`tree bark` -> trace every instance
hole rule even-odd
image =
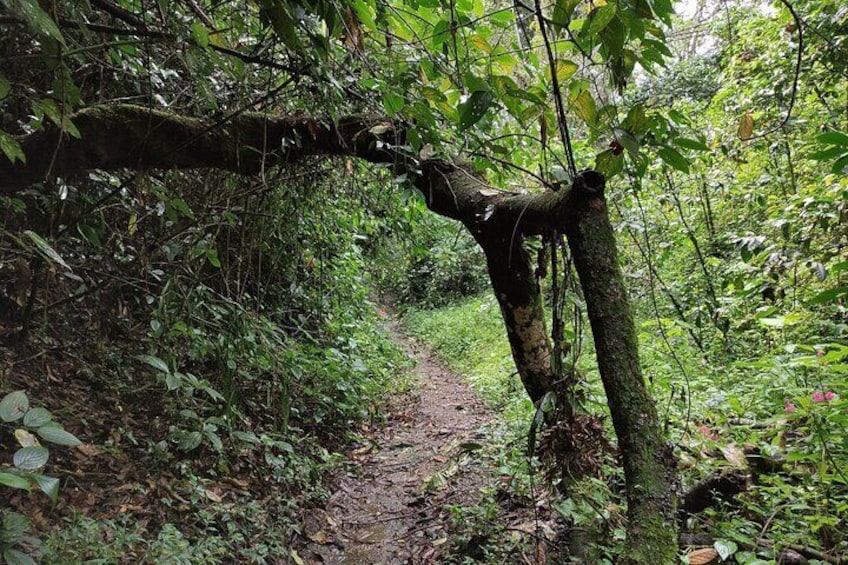
[[[620,563],[633,564],[669,564],[675,562],[677,552],[674,507],[675,464],[673,456],[662,435],[656,410],[641,373],[635,327],[628,298],[619,264],[614,235],[603,196],[603,178],[597,173],[589,172],[589,185],[600,188],[582,192],[585,198],[575,199],[566,234],[584,294],[593,335],[598,363],[624,466],[628,509],[627,550]]]
[[[92,169],[129,170],[217,168],[241,174],[255,174],[270,167],[291,164],[311,156],[351,156],[386,165],[412,179],[432,211],[463,222],[485,251],[492,285],[501,310],[516,366],[528,395],[535,403],[554,387],[550,341],[545,328],[543,302],[530,257],[523,244],[525,237],[558,231],[567,235],[588,307],[600,370],[624,464],[629,518],[627,563],[652,565],[672,563],[676,552],[673,491],[674,469],[660,429],[656,411],[640,373],[635,329],[617,258],[614,236],[603,197],[604,177],[592,170],[579,174],[571,186],[541,194],[517,194],[494,189],[469,168],[443,160],[420,160],[395,148],[404,146],[404,132],[385,120],[348,116],[330,124],[313,118],[245,114],[210,122],[131,105],[93,106],[71,117],[81,136],[75,139],[52,125],[18,139],[27,160],[13,164],[0,156],[0,194],[10,194],[57,176],[72,176]]]

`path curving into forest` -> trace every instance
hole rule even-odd
[[[487,470],[468,456],[468,451],[484,441],[485,436],[481,428],[493,417],[459,375],[445,368],[427,348],[402,334],[396,321],[388,326],[394,338],[416,362],[412,391],[394,400],[388,410],[388,424],[368,437],[371,443],[353,452],[350,456],[357,464],[338,481],[326,508],[314,511],[304,524],[304,533],[310,541],[300,554],[305,563],[324,563],[338,565],[371,564],[425,564],[438,562],[443,547],[448,542],[444,506],[448,504],[474,504],[481,488],[491,480]]]

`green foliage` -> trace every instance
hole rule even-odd
[[[414,200],[403,207],[406,212],[406,223],[388,237],[380,238],[371,252],[375,282],[382,292],[394,298],[400,306],[407,305],[438,307],[478,293],[489,286],[483,253],[464,228],[454,222],[429,214],[423,217]]]
[[[29,399],[24,391],[15,391],[4,396],[0,401],[0,418],[3,428],[11,428],[15,422],[18,427],[14,431],[14,436],[20,446],[13,456],[13,467],[5,468],[0,467],[0,485],[12,488],[29,491],[36,486],[51,498],[55,503],[58,497],[59,480],[39,473],[48,462],[50,450],[40,445],[37,436],[46,442],[61,446],[73,447],[82,444],[74,435],[64,430],[58,422],[54,421],[51,413],[43,408],[30,406]]]
[[[156,531],[150,531],[145,523],[129,516],[122,516],[113,520],[95,520],[80,514],[73,514],[60,529],[45,539],[43,564],[88,563],[111,563],[125,561],[189,564],[203,564],[224,563],[234,559],[257,564],[272,563],[281,555],[288,555],[287,540],[291,534],[282,523],[277,526],[268,509],[254,502],[239,501],[227,504],[207,503],[196,515],[197,533],[187,533],[180,523],[166,522]],[[253,525],[263,522],[269,526],[258,531]]]
[[[450,368],[468,377],[483,398],[494,406],[503,407],[511,405],[528,417],[528,426],[533,414],[532,404],[528,400],[514,368],[509,347],[495,298],[489,294],[481,294],[435,310],[410,310],[404,318],[404,326],[411,335],[431,345]]]
[[[32,407],[25,391],[13,391],[0,399],[0,429],[16,427],[13,435],[20,446],[14,454],[12,467],[0,467],[0,487],[30,491],[36,486],[55,503],[58,499],[60,480],[40,473],[48,463],[50,450],[40,444],[36,436],[51,444],[70,447],[82,444],[80,440],[62,428],[49,411],[40,407]],[[27,535],[32,526],[26,516],[3,508],[0,526],[0,562],[9,565],[26,565],[35,562],[31,556],[40,556],[41,539]]]
[[[31,523],[24,515],[3,509],[0,513],[2,520],[0,524],[0,562],[9,565],[28,565],[37,563],[31,555],[39,556],[38,548],[41,544],[40,539],[26,535],[32,527]]]

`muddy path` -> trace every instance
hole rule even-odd
[[[390,407],[386,426],[369,436],[370,442],[351,453],[356,464],[334,485],[334,492],[325,508],[313,511],[304,524],[304,534],[311,541],[299,552],[305,563],[352,564],[416,564],[437,563],[448,538],[445,504],[473,505],[481,497],[480,489],[490,481],[489,470],[470,455],[486,437],[481,428],[493,417],[458,375],[445,368],[426,347],[404,336],[395,322],[389,325],[395,339],[415,362],[412,391],[395,399]]]

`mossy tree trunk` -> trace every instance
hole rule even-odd
[[[244,114],[216,123],[130,105],[94,106],[71,117],[82,135],[78,140],[51,126],[19,139],[27,161],[11,163],[0,156],[0,194],[11,194],[56,176],[72,177],[93,169],[130,170],[217,168],[241,174],[255,174],[272,166],[284,166],[309,156],[351,156],[386,165],[412,178],[432,211],[463,222],[485,252],[492,286],[499,303],[515,363],[529,397],[536,402],[555,386],[551,362],[552,347],[546,331],[542,298],[531,259],[523,244],[525,238],[557,231],[567,235],[587,303],[601,373],[624,465],[629,511],[628,564],[660,565],[674,561],[676,535],[672,519],[674,470],[662,436],[655,408],[640,374],[635,329],[616,254],[615,242],[603,197],[604,178],[592,170],[579,174],[571,186],[540,194],[516,194],[494,189],[467,167],[441,160],[422,160],[389,148],[403,145],[404,131],[379,118],[348,117],[328,124],[313,118]]]
[[[675,531],[674,505],[675,463],[670,449],[663,438],[655,406],[645,384],[640,368],[636,332],[628,296],[619,264],[615,240],[602,190],[596,190],[573,202],[572,219],[567,225],[566,234],[585,299],[595,344],[598,363],[624,466],[629,523],[627,552],[622,563],[644,564],[649,563],[663,564],[675,562],[677,550]]]

